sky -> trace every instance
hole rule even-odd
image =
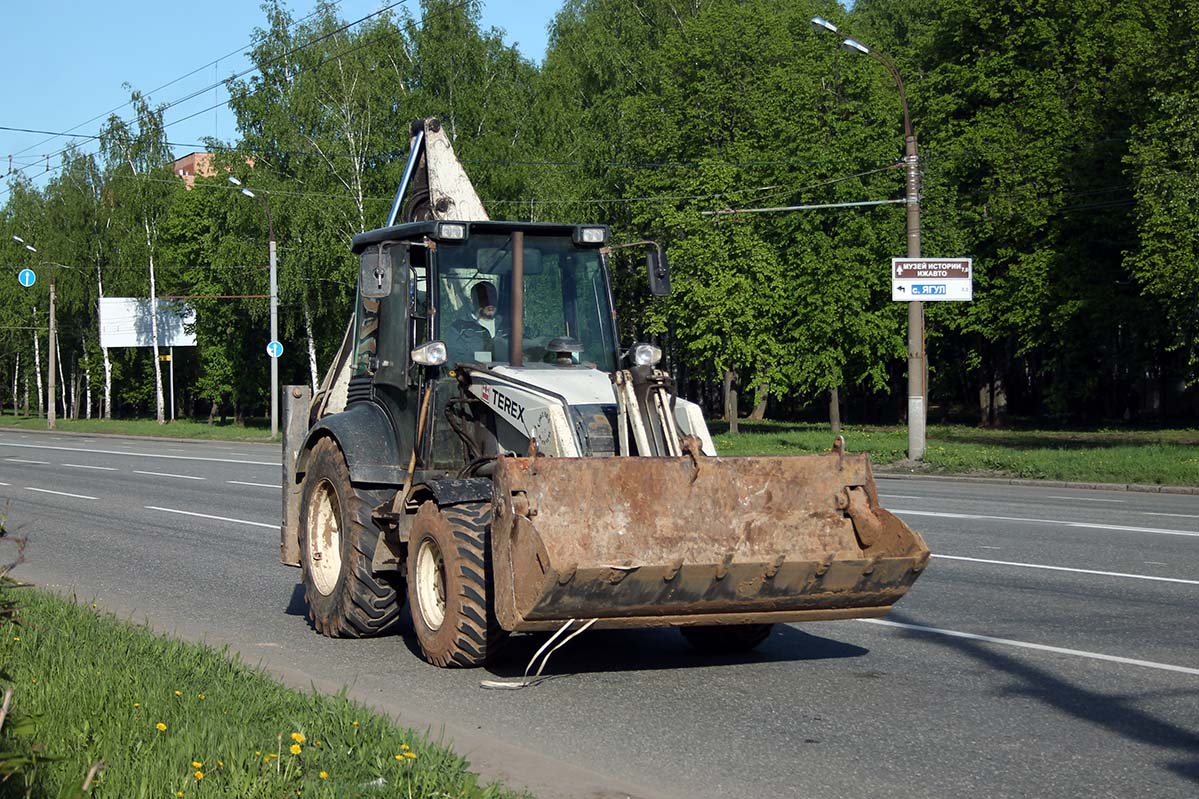
[[[202,148],[200,137],[211,136],[230,142],[237,135],[223,89],[210,87],[250,64],[245,56],[254,28],[266,24],[258,0],[211,0],[196,4],[150,0],[42,0],[38,2],[0,1],[0,127],[96,135],[111,111],[129,119],[127,83],[149,95],[155,104],[168,103],[197,92],[198,96],[167,110],[165,123],[177,157]],[[549,24],[563,0],[482,0],[481,27],[503,29],[505,43],[516,45],[523,55],[539,64],[544,57]],[[46,155],[51,169],[59,163],[57,155],[69,139],[41,134],[0,129],[0,175],[8,175],[9,161],[35,180],[45,173]],[[350,23],[391,4],[395,0],[342,0],[338,4],[341,18]],[[288,5],[297,20],[312,11],[312,0],[289,0]],[[420,16],[419,0],[406,0],[401,4]]]

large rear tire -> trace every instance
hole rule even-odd
[[[500,628],[494,616],[489,531],[491,508],[490,503],[467,503],[441,508],[432,502],[425,502],[414,517],[408,543],[408,594],[414,629],[424,657],[432,664],[442,667],[476,667],[484,664],[509,635]]]
[[[747,624],[743,625],[719,625],[683,626],[678,629],[695,650],[708,654],[719,654],[742,653],[752,650],[768,638],[773,628],[773,624]]]
[[[386,632],[399,620],[405,596],[402,581],[376,577],[371,568],[378,532],[371,519],[371,505],[352,486],[346,461],[335,441],[324,437],[313,447],[305,477],[301,511],[300,547],[303,583],[309,618],[317,631],[329,637],[370,637]]]

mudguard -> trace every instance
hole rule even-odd
[[[393,485],[398,487],[404,482],[406,459],[401,459],[394,429],[388,416],[382,408],[367,402],[350,404],[344,411],[321,418],[309,432],[297,462],[296,473],[300,475],[305,469],[309,452],[318,438],[329,435],[336,440],[346,460],[352,482]]]

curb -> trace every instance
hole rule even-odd
[[[997,478],[945,475],[930,475],[910,473],[880,471],[876,470],[874,475],[876,479],[898,479],[1012,485],[1016,486],[1116,491],[1189,495],[1199,495],[1199,487],[1149,484],[1131,484],[1028,479],[1024,478]]]
[[[240,445],[249,444],[265,444],[273,446],[278,446],[280,442],[271,440],[204,438],[170,437],[166,436],[151,436],[132,434],[110,433],[88,433],[76,431],[46,430],[7,426],[0,426],[0,432],[6,432],[27,433],[39,435],[53,435],[82,438],[130,439],[148,441],[159,441],[181,443],[199,443],[232,444]]]

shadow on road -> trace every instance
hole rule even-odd
[[[898,634],[954,650],[1009,676],[1013,681],[1001,691],[1001,696],[1030,698],[1075,718],[1092,724],[1129,740],[1155,747],[1180,758],[1163,763],[1165,767],[1176,774],[1192,781],[1199,781],[1199,729],[1190,729],[1156,717],[1138,707],[1139,703],[1154,698],[1154,691],[1136,695],[1106,693],[1084,689],[1029,663],[999,652],[983,643],[914,630],[897,629]],[[904,623],[922,625],[927,623],[893,611],[888,618]],[[1199,698],[1199,688],[1169,692],[1173,696]]]

